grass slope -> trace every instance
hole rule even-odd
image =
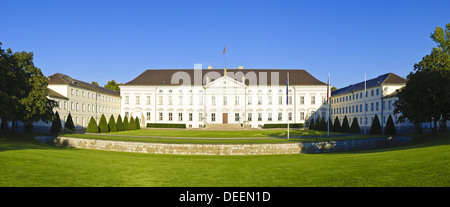
[[[344,153],[249,156],[201,156],[159,155],[89,150],[55,147],[40,143],[34,139],[32,134],[17,134],[13,137],[0,133],[0,186],[155,186],[446,186],[450,186],[450,133],[435,135],[422,135],[415,138],[413,144],[394,148]]]

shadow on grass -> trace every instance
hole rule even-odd
[[[32,133],[20,132],[16,132],[14,133],[0,133],[0,152],[5,151],[12,150],[35,149],[61,149],[63,148],[59,148],[46,144],[42,143],[35,139],[36,136],[56,136],[54,135],[43,133]]]

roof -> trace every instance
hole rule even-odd
[[[289,73],[289,85],[327,85],[320,81],[303,69],[227,69],[227,76],[233,78],[238,81],[241,82],[243,74],[246,78],[253,77],[252,71],[257,78],[257,86],[261,83],[260,77],[265,77],[259,73],[266,73],[267,77],[266,85],[271,85],[271,72],[278,72],[279,85],[286,85],[287,73]],[[181,83],[177,84],[171,84],[171,81],[174,74],[178,72],[184,72],[188,74],[191,82],[190,85],[194,85],[194,70],[201,71],[202,79],[202,85],[206,85],[205,75],[210,72],[212,72],[210,82],[217,78],[222,77],[224,73],[224,69],[150,69],[145,71],[134,79],[124,84],[124,86],[138,85],[142,86],[151,85],[181,85]],[[254,85],[253,81],[246,79],[245,84],[248,85]],[[219,73],[219,77],[211,78]]]
[[[406,84],[407,80],[393,73],[388,73],[378,76],[377,78],[371,79],[366,81],[366,88],[369,88],[379,86],[383,84],[398,84],[402,85]],[[331,93],[332,96],[335,96],[350,93],[357,91],[364,90],[364,85],[365,81],[354,84],[353,84],[343,88],[336,90]]]
[[[48,90],[48,96],[51,97],[59,98],[64,99],[68,99],[68,98],[51,89],[49,87]]]
[[[88,83],[75,79],[71,78],[70,76],[58,73],[56,73],[48,77],[48,83],[49,85],[54,84],[66,84],[94,91],[98,91],[98,92],[120,97],[120,91],[117,91],[108,89],[92,84]]]

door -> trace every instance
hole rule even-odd
[[[228,122],[228,113],[223,113],[223,124],[227,124]]]

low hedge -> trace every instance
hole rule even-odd
[[[287,128],[287,123],[282,123],[280,124],[264,124],[263,128],[265,129],[272,128]],[[289,126],[291,128],[302,128],[304,126],[303,123],[290,123]]]
[[[165,123],[147,123],[146,127],[149,128],[186,128],[186,124],[181,124]]]

